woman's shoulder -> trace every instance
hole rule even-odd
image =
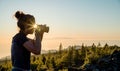
[[[21,33],[17,33],[13,38],[13,40],[17,40],[26,39],[26,36],[25,35]]]
[[[14,35],[13,38],[14,39],[21,37],[21,35],[22,34],[18,33]]]
[[[13,37],[12,42],[15,42],[19,44],[23,44],[24,42],[28,41],[27,37],[24,35],[20,33],[18,33]]]

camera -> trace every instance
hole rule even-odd
[[[45,25],[35,25],[34,28],[39,31],[42,31],[48,33],[49,31],[49,27]]]

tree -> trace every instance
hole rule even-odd
[[[104,48],[108,48],[109,47],[107,43],[104,45]]]
[[[80,56],[78,50],[75,50],[73,53],[73,60],[75,65],[77,65],[81,62],[79,62],[80,60]]]
[[[92,50],[95,54],[97,51],[97,49],[95,44],[93,42],[92,46]]]
[[[45,56],[43,54],[42,59],[43,64],[45,64],[46,60]]]
[[[101,47],[100,41],[97,46],[97,47]]]
[[[51,63],[54,69],[55,68],[56,68],[55,60],[54,57],[52,57],[51,62]]]
[[[59,52],[61,56],[63,45],[62,47],[62,43],[60,43],[59,48]]]

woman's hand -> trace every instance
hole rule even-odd
[[[42,42],[42,40],[44,32],[41,28],[40,30],[38,26],[36,30],[35,28],[35,35],[36,39],[39,39],[40,38]]]

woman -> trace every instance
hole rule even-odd
[[[15,14],[15,18],[16,16],[18,23],[17,21],[17,26],[18,26],[20,30],[19,31],[13,38],[12,41],[11,53],[12,67],[13,65],[12,71],[30,71],[30,53],[32,52],[34,54],[39,55],[41,51],[41,43],[43,35],[42,29],[41,31],[35,30],[33,26],[35,25],[35,20],[34,16],[33,16],[29,14],[24,14],[23,12],[19,11],[18,10]],[[33,34],[34,30],[35,32],[35,40],[27,38],[28,33],[29,34]]]

